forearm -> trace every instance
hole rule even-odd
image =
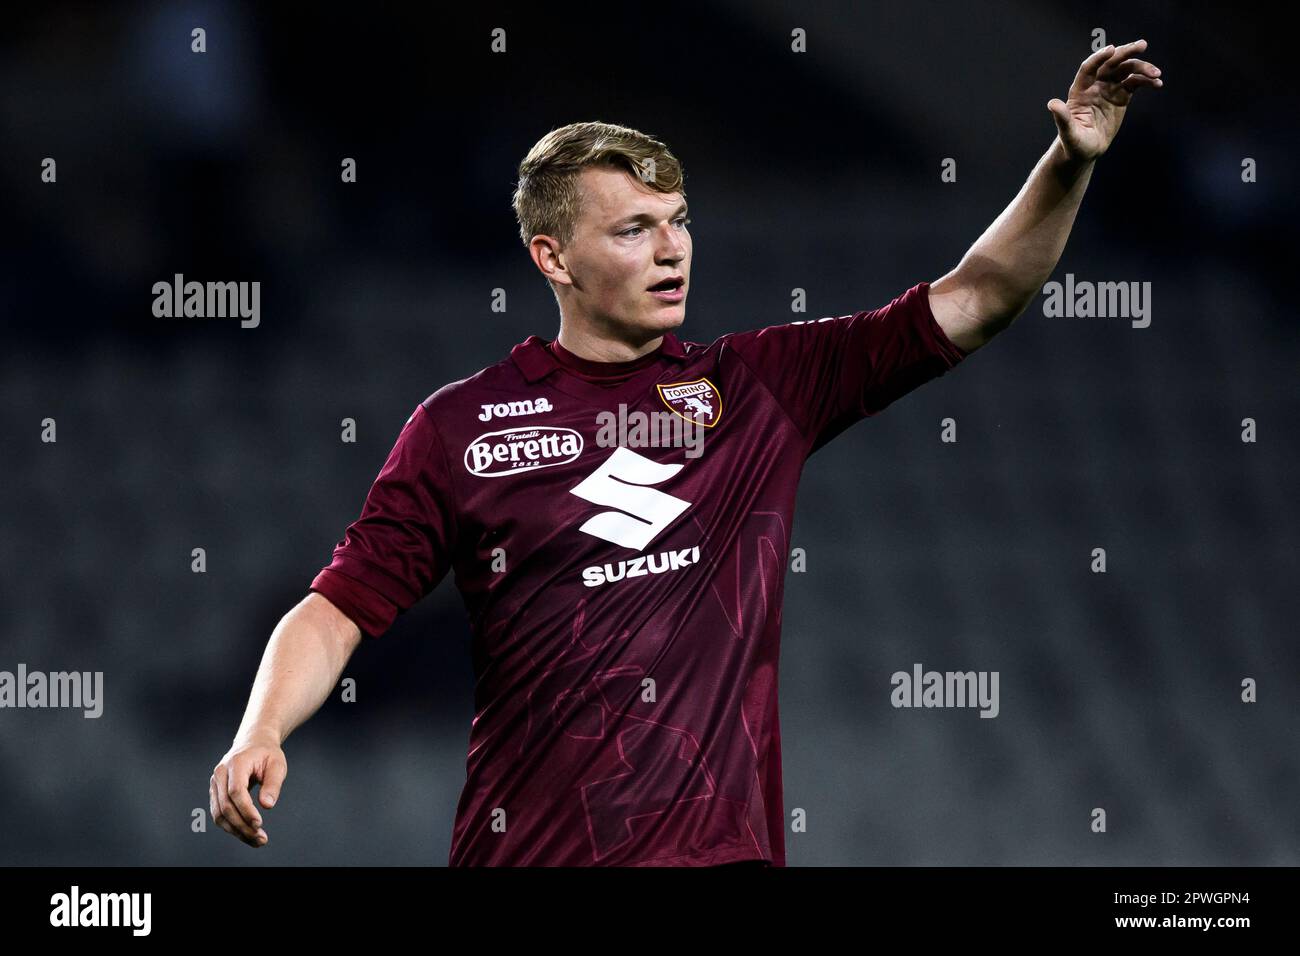
[[[354,624],[318,594],[312,593],[284,616],[274,630],[265,650],[236,740],[273,736],[279,746],[294,730],[316,712],[337,683],[345,665],[360,641],[360,633]]]
[[[982,318],[996,331],[1007,326],[1030,304],[1053,272],[1061,256],[1092,173],[1095,160],[1070,160],[1059,138],[1055,138],[1015,198],[970,248],[955,270],[978,296]]]

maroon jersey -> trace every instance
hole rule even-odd
[[[781,608],[797,485],[806,457],[851,424],[874,413],[965,358],[934,320],[924,281],[879,310],[724,335],[706,346],[665,334],[659,351],[630,363],[586,363],[534,335],[513,348],[508,359],[440,389],[413,410],[361,511],[312,585],[370,636],[378,636],[452,570],[470,619],[475,690],[465,783],[453,828],[450,865],[711,865],[755,858],[785,865],[784,826],[777,691]],[[651,431],[627,431],[625,446],[611,445],[609,421],[623,405],[627,423],[637,411],[693,424],[704,437],[701,446],[649,445]]]

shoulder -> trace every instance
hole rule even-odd
[[[447,413],[470,408],[478,408],[485,403],[500,401],[501,394],[518,392],[527,385],[515,363],[508,357],[463,379],[447,383],[436,390],[421,402],[420,406],[437,417]]]
[[[793,359],[797,353],[804,352],[839,332],[850,316],[828,316],[823,318],[799,319],[730,332],[722,335],[707,347],[738,356],[743,363],[753,368]]]

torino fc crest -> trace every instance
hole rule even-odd
[[[713,427],[720,419],[722,411],[722,398],[718,389],[705,377],[694,381],[656,386],[661,398],[670,410],[684,419],[706,427]]]

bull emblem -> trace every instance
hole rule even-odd
[[[675,414],[688,421],[709,428],[714,427],[722,416],[722,396],[717,387],[707,378],[701,378],[696,380],[656,386],[665,405]]]

